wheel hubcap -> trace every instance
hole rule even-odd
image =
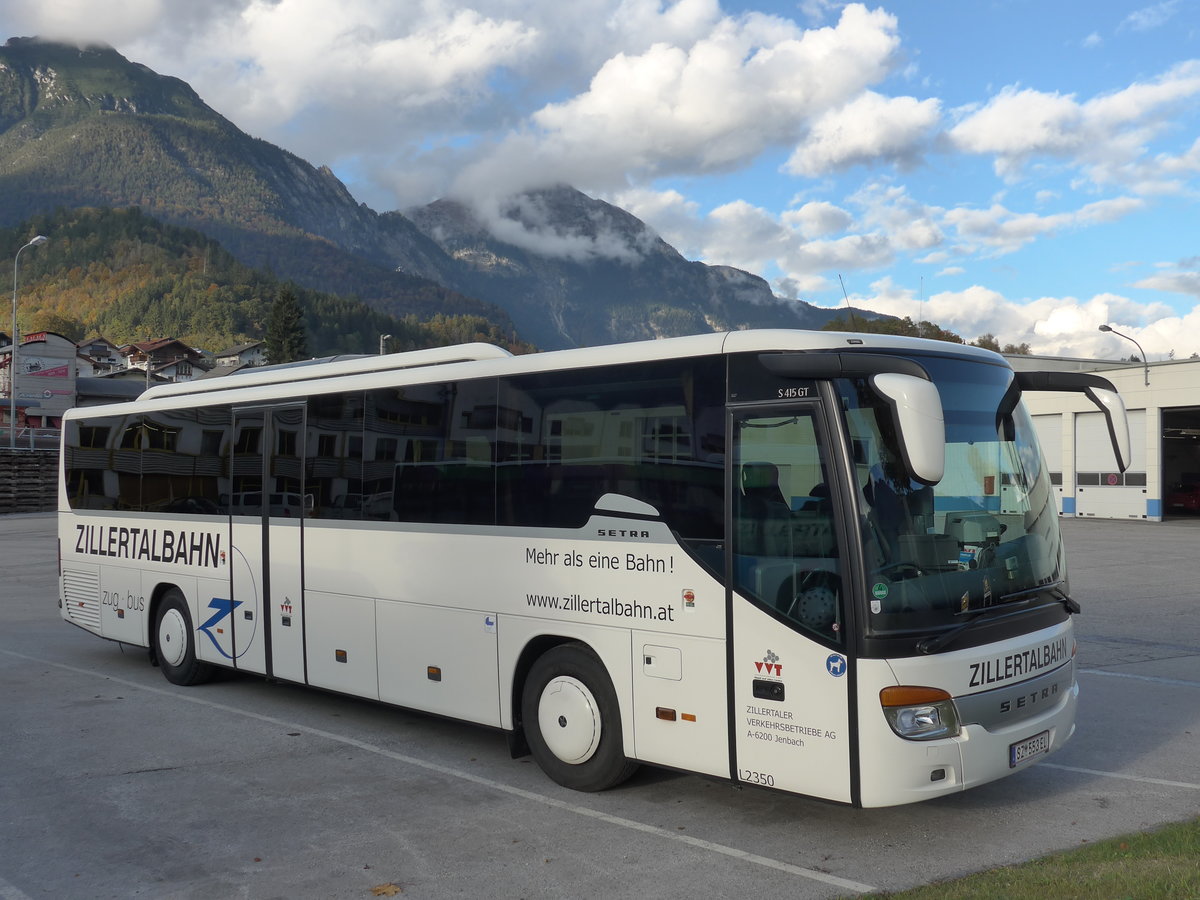
[[[180,665],[185,657],[187,646],[186,624],[181,614],[175,609],[169,609],[164,614],[159,625],[158,640],[158,652],[160,660],[173,667]]]
[[[563,762],[575,765],[582,764],[593,756],[600,742],[602,724],[597,702],[586,685],[573,677],[559,676],[550,681],[543,690],[539,703],[538,716],[540,731],[550,751]]]

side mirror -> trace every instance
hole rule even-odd
[[[1127,471],[1131,463],[1130,437],[1126,410],[1122,399],[1111,382],[1100,376],[1088,373],[1056,372],[1023,372],[1015,372],[1015,382],[1022,392],[1055,391],[1083,393],[1095,404],[1105,418],[1117,465],[1121,472]]]
[[[870,377],[873,390],[888,401],[906,469],[912,479],[927,485],[935,485],[943,478],[945,463],[945,430],[943,409],[937,387],[930,381],[912,375],[897,373],[880,373]]]
[[[1121,472],[1127,471],[1131,463],[1131,447],[1127,413],[1122,399],[1115,389],[1094,388],[1086,389],[1085,395],[1098,407],[1105,417],[1117,464]]]

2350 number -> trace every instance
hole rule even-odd
[[[754,771],[738,769],[738,780],[749,783],[766,786],[774,786],[775,782],[775,778],[772,774]]]

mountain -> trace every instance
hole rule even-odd
[[[185,82],[156,74],[107,47],[84,48],[17,38],[0,47],[0,224],[8,226],[57,207],[137,207],[165,222],[193,227],[214,238],[248,266],[270,270],[316,290],[355,295],[392,315],[474,314],[506,326],[508,317],[498,308],[447,290],[435,281],[410,274],[418,269],[435,274],[451,261],[403,216],[382,216],[355,201],[329,169],[318,169],[272,144],[248,136],[206,105]],[[405,272],[397,272],[392,260],[403,260]]]
[[[463,292],[486,298],[507,309],[523,337],[544,348],[590,345],[750,327],[819,328],[839,313],[802,303],[791,303],[775,297],[764,279],[738,269],[686,260],[639,219],[625,211],[566,186],[531,191],[514,198],[499,210],[499,220],[488,226],[464,203],[444,199],[407,213],[418,228],[438,244],[461,267],[453,285]]]
[[[328,168],[317,168],[281,148],[249,136],[204,103],[187,84],[131,62],[109,47],[84,48],[14,37],[0,51],[0,228],[61,207],[135,207],[164,222],[193,228],[218,241],[241,262],[315,290],[357,297],[384,313],[427,320],[436,315],[482,317],[506,334],[515,325],[521,337],[547,349],[747,327],[819,327],[837,313],[775,298],[765,280],[740,270],[686,260],[631,214],[565,186],[520,194],[485,218],[468,203],[444,199],[413,211],[378,213],[356,201]]]
[[[170,335],[190,345],[214,351],[263,337],[273,302],[285,289],[294,295],[303,311],[308,348],[315,356],[377,352],[381,335],[391,335],[390,350],[414,349],[480,340],[507,346],[515,352],[526,352],[531,348],[511,341],[508,335],[482,317],[436,315],[427,321],[389,316],[356,300],[296,287],[238,262],[214,240],[194,230],[162,223],[136,209],[123,210],[80,208],[36,217],[11,229],[0,229],[0,254],[11,257],[33,232],[54,235],[51,241],[21,257],[19,311],[22,332],[53,331],[75,340],[99,333],[120,345]]]

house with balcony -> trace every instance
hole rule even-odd
[[[215,360],[218,368],[234,368],[262,366],[267,364],[266,345],[262,340],[233,346],[215,355]]]

